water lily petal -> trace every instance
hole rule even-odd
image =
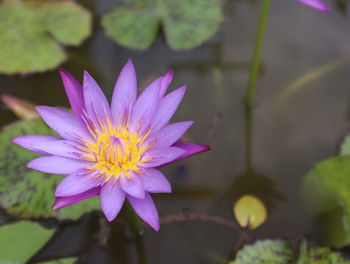
[[[165,147],[170,146],[180,139],[181,137],[188,129],[193,123],[193,121],[185,121],[183,122],[179,122],[168,125],[159,130],[154,133],[151,134],[149,138],[144,144],[149,144],[151,141],[153,144],[153,148]]]
[[[84,174],[77,172],[79,173],[74,173],[64,178],[59,184],[56,188],[55,192],[55,196],[62,197],[67,196],[71,196],[79,194],[91,189],[100,185],[100,180],[97,179],[93,177],[96,174]]]
[[[45,157],[41,157],[34,159],[27,164],[27,167],[43,172],[47,173],[58,174],[71,174],[80,169],[88,167],[91,165],[89,162],[67,158],[56,156],[43,156]]]
[[[331,10],[331,8],[330,8],[320,0],[296,0],[304,4],[319,10],[325,12],[330,12]]]
[[[146,128],[149,124],[149,123],[152,118],[157,107],[158,102],[158,98],[161,82],[161,78],[155,80],[149,85],[148,85],[138,98],[135,103],[132,112],[131,120],[130,125],[130,131],[134,132],[137,127],[139,130],[142,134],[142,128]]]
[[[12,139],[12,142],[22,147],[34,152],[41,154],[50,154],[37,146],[40,144],[46,145],[49,145],[57,141],[61,141],[63,139],[54,136],[44,135],[22,135],[16,137]]]
[[[159,218],[158,213],[152,198],[147,192],[144,199],[139,199],[128,195],[128,199],[131,205],[135,211],[140,217],[140,218],[151,226],[155,231],[159,231]]]
[[[74,147],[74,145],[71,141],[65,140],[55,140],[57,141],[45,142],[38,142],[35,147],[38,149],[43,151],[51,155],[55,155],[70,158],[76,159],[80,159],[80,156],[84,154],[84,153]]]
[[[37,106],[36,108],[42,118],[46,123],[49,126],[61,136],[66,139],[73,140],[78,139],[76,138],[82,137],[87,139],[92,140],[90,135],[88,131],[81,120],[76,118],[75,116],[68,112],[54,107],[44,106]]]
[[[210,150],[210,146],[203,144],[196,143],[190,142],[177,141],[171,146],[180,148],[186,151],[185,153],[177,158],[178,159],[176,160],[185,158],[199,153]]]
[[[47,155],[55,155],[69,158],[80,159],[79,156],[82,152],[74,147],[73,143],[67,140],[63,140],[60,138],[54,136],[42,135],[22,135],[12,139],[12,142],[22,147],[30,150],[37,153]]]
[[[144,185],[142,180],[137,174],[133,173],[131,173],[131,176],[132,177],[128,178],[125,176],[121,176],[120,179],[120,185],[124,192],[134,197],[142,199],[145,197],[145,192]]]
[[[137,83],[135,70],[132,62],[130,58],[122,70],[116,82],[112,98],[111,107],[111,113],[114,124],[118,124],[119,118],[122,118],[126,111],[131,111],[132,106],[136,100],[137,90]]]
[[[151,193],[171,193],[171,186],[169,182],[165,176],[158,170],[151,168],[149,168],[145,170],[144,174],[140,176],[144,182],[145,190]]]
[[[162,165],[157,167],[157,168],[162,167],[170,163],[180,160],[199,153],[210,150],[210,146],[207,145],[190,142],[177,141],[171,146],[173,147],[177,147],[183,149],[185,152],[181,155],[171,162],[162,164]]]
[[[55,210],[57,210],[67,206],[92,197],[100,194],[101,187],[97,187],[92,189],[91,189],[82,193],[72,196],[60,197],[56,197],[55,201],[52,207]]]
[[[159,95],[159,98],[162,98],[166,92],[172,80],[174,72],[174,70],[170,69],[172,70],[170,70],[163,76],[162,77],[161,87]]]
[[[75,116],[79,118],[81,117],[83,113],[84,103],[83,90],[82,86],[70,73],[63,69],[59,69],[59,71],[65,90]]]
[[[183,97],[186,90],[186,86],[184,86],[179,88],[167,95],[159,101],[156,112],[155,113],[153,117],[150,125],[152,129],[153,132],[158,130],[168,123],[178,107]]]
[[[109,115],[109,105],[107,100],[103,92],[99,86],[89,73],[85,71],[84,74],[83,90],[85,103],[85,108],[88,113],[89,117],[95,117],[95,119],[99,118],[103,120],[105,119],[105,117]]]
[[[143,163],[139,163],[139,167],[140,166],[145,168],[156,167],[160,166],[166,163],[170,163],[174,161],[176,158],[185,153],[185,151],[180,148],[174,147],[166,147],[162,148],[152,149],[145,153],[143,159],[148,161]]]
[[[122,190],[117,182],[113,184],[112,182],[108,182],[101,188],[100,201],[102,210],[109,222],[116,218],[124,202],[126,196],[124,191]]]

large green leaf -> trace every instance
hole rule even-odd
[[[115,40],[119,44],[128,47],[141,50],[149,48],[154,40],[159,28],[159,25],[162,24],[168,45],[174,50],[189,49],[195,48],[213,36],[218,31],[220,23],[222,20],[222,14],[221,5],[219,0],[139,0],[134,2],[134,5],[130,7],[119,7],[104,16],[102,22],[107,34]]]
[[[229,264],[272,264],[270,263],[277,264],[286,264],[293,259],[293,252],[290,247],[289,242],[282,240],[263,240],[261,241],[257,241],[254,245],[250,245],[246,246],[241,250],[237,254],[236,259]]]
[[[270,239],[258,241],[252,245],[248,245],[238,252],[235,260],[229,263],[232,264],[288,264],[292,263],[301,264],[349,264],[350,261],[343,258],[338,254],[332,251],[328,248],[310,248],[305,241],[299,245],[299,249],[294,252],[291,244],[284,240],[271,240]]]
[[[24,263],[44,245],[50,238],[53,234],[54,230],[45,229],[39,225],[40,224],[24,221],[16,223],[3,226],[0,227],[0,263]]]
[[[337,239],[328,239],[329,245],[340,247],[350,243],[350,195],[350,156],[341,156],[337,157],[331,158],[317,164],[306,176],[303,181],[302,192],[304,196],[314,210],[318,213],[323,215],[336,213],[338,221],[337,229],[341,229],[341,232],[336,232],[332,229],[322,231],[326,233],[329,232],[341,234],[343,235],[341,236],[326,235]],[[334,217],[331,222],[334,222]]]
[[[57,41],[69,45],[78,45],[90,34],[91,20],[90,14],[80,6],[71,1],[52,1],[41,4],[30,4],[24,1],[6,0],[0,6],[0,73],[4,73],[9,74],[35,72],[53,69],[66,59],[66,54]]]
[[[59,41],[64,44],[71,45],[79,45],[84,39],[90,35],[91,28],[90,27],[90,20],[91,20],[89,12],[73,2],[74,1],[59,1],[55,2],[50,2],[46,4],[39,9],[40,14],[42,18],[41,22],[46,30],[51,34]]]
[[[58,175],[49,175],[32,170],[26,167],[26,164],[32,159],[39,156],[12,143],[10,140],[15,136],[26,134],[52,134],[51,130],[40,120],[30,120],[17,122],[7,126],[1,131],[0,136],[0,206],[4,208],[9,214],[24,218],[54,217],[60,219],[77,219],[83,214],[92,210],[98,209],[99,205],[97,197],[92,198],[67,207],[55,212],[51,207],[54,200],[54,191],[55,187],[64,176]]]

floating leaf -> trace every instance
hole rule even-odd
[[[302,192],[304,196],[314,210],[321,214],[332,213],[340,210],[343,214],[343,215],[338,222],[343,224],[343,226],[339,225],[338,228],[342,228],[344,235],[341,240],[333,241],[328,241],[330,245],[340,247],[350,243],[350,195],[350,156],[340,156],[338,157],[331,158],[317,164],[315,168],[310,171],[303,180]],[[323,232],[329,232],[329,230],[323,230]]]
[[[310,248],[304,240],[301,244],[300,242],[299,249],[294,253],[290,243],[284,240],[261,240],[252,245],[248,245],[238,252],[235,260],[229,263],[232,264],[288,264],[292,263],[301,264],[349,264],[350,261],[342,257],[337,253],[333,252],[328,248]]]
[[[140,9],[136,8],[134,9],[120,8],[109,14],[104,17],[102,22],[108,35],[112,37],[118,44],[131,48],[136,49],[141,49],[141,50],[149,48],[153,42],[157,34],[160,21],[155,16],[155,12],[151,8]]]
[[[50,238],[53,234],[54,230],[45,229],[38,224],[26,221],[22,221],[17,223],[3,226],[0,227],[0,263],[24,263],[42,247]]]
[[[310,248],[305,241],[303,242],[302,242],[299,248],[299,258],[297,264],[349,264],[350,262],[349,260],[341,256],[339,253],[331,251],[332,250],[326,247]]]
[[[267,214],[266,209],[263,203],[257,198],[253,196],[249,195],[244,195],[246,196],[241,197],[236,203],[234,207],[234,214],[240,226],[244,228],[249,227],[250,229],[254,229],[258,227],[263,224],[266,220]]]
[[[59,1],[55,2],[50,2],[44,5],[39,9],[40,15],[42,19],[41,23],[45,24],[45,29],[50,33],[60,42],[69,45],[79,45],[84,39],[90,35],[90,20],[91,20],[89,12],[73,2],[74,1]]]
[[[131,48],[143,50],[149,48],[156,36],[160,25],[162,25],[168,45],[174,50],[189,49],[195,48],[213,36],[218,31],[220,23],[222,20],[222,13],[220,0],[137,0],[132,7],[120,7],[103,16],[102,22],[107,34],[119,44]]]
[[[39,117],[39,115],[35,108],[35,105],[22,99],[17,98],[6,94],[0,94],[0,98],[6,106],[12,110],[18,117],[22,119],[27,120],[35,119]]]
[[[91,16],[87,11],[72,1],[62,1],[46,2],[43,4],[32,4],[23,1],[7,0],[0,4],[0,72],[8,74],[35,72],[52,69],[62,63],[66,58],[66,54],[60,46],[57,41],[69,45],[79,45],[90,33]]]
[[[238,252],[235,260],[229,263],[232,264],[286,264],[290,262],[293,258],[293,252],[290,246],[289,242],[282,240],[264,240],[256,242],[254,245],[248,245]]]
[[[349,264],[350,262],[350,261],[343,258],[337,253],[333,252],[328,248],[323,247],[321,248],[308,248],[307,244],[305,241],[300,245],[299,250],[299,258],[297,262],[297,264]]]
[[[17,122],[5,127],[0,134],[0,206],[4,208],[7,213],[23,218],[54,217],[60,219],[77,219],[83,214],[92,210],[98,209],[99,205],[97,197],[91,198],[78,203],[56,211],[51,208],[54,200],[54,189],[63,177],[60,175],[50,175],[35,171],[26,167],[27,162],[40,155],[31,152],[11,143],[10,139],[18,135],[29,134],[52,134],[51,130],[40,120],[30,120]]]

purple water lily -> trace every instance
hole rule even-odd
[[[173,70],[155,80],[145,88],[137,99],[137,84],[135,70],[130,59],[122,70],[116,82],[110,107],[104,94],[93,78],[85,71],[83,85],[79,84],[66,70],[60,70],[64,86],[74,114],[54,107],[44,106],[38,106],[37,110],[43,119],[60,137],[44,135],[25,135],[14,138],[13,142],[29,150],[45,155],[29,162],[28,167],[45,173],[62,174],[68,174],[57,187],[55,193],[56,199],[52,208],[58,209],[100,194],[100,202],[102,210],[109,222],[116,218],[126,198],[137,214],[155,230],[159,230],[159,219],[157,210],[149,193],[171,193],[171,186],[168,181],[158,168],[175,161],[210,149],[207,145],[179,141],[180,138],[192,124],[192,121],[179,122],[171,124],[168,123],[181,101],[186,89],[185,85],[166,95],[166,91],[172,79]]]
[[[329,12],[332,10],[329,7],[320,0],[296,0],[304,4],[314,8],[320,10],[324,12]]]

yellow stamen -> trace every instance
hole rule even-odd
[[[122,174],[129,178],[131,177],[131,172],[141,173],[138,164],[149,161],[142,156],[149,149],[151,145],[144,146],[144,142],[149,135],[151,131],[148,131],[142,135],[138,135],[137,131],[131,133],[128,128],[127,124],[122,124],[117,127],[114,126],[111,120],[107,119],[106,122],[99,120],[99,128],[93,127],[88,127],[89,131],[93,134],[94,142],[84,141],[77,148],[85,153],[81,158],[94,163],[94,164],[86,169],[92,172],[96,170],[97,174],[96,177],[104,176],[104,181],[107,181],[112,178],[118,179]]]

